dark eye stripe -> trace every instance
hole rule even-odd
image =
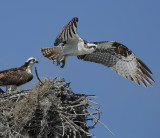
[[[35,59],[31,59],[30,62],[33,61],[34,63]]]

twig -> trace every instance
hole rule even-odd
[[[71,115],[82,116],[86,115],[85,116],[93,114],[91,115],[94,115],[99,113],[101,112],[96,112],[92,113],[88,112],[89,113],[81,114],[69,114]]]
[[[99,112],[99,109],[94,109],[97,110],[98,114],[97,112],[98,116],[98,120],[96,117],[95,121],[96,120],[95,122],[93,119],[94,123],[90,128],[91,129],[93,129],[100,119],[100,113],[102,112]],[[93,114],[91,115],[90,113],[91,116],[95,114]],[[88,110],[87,112],[89,113]]]
[[[38,75],[36,65],[35,67],[35,71],[37,78],[42,85],[44,85],[42,81],[40,79]]]
[[[106,125],[99,120],[97,121],[104,126],[112,135],[115,135]],[[91,116],[97,120],[97,118],[93,115],[91,113]]]
[[[99,105],[99,104],[88,99],[88,101],[94,104]]]

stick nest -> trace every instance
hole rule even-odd
[[[66,83],[64,79],[49,79],[47,78],[42,80],[43,85],[39,83],[34,86],[34,88],[26,90],[17,90],[10,93],[6,93],[0,94],[0,137],[7,138],[51,138],[89,138],[93,136],[93,135],[89,133],[89,130],[94,128],[100,118],[100,113],[98,104],[92,101],[95,96],[88,95],[82,94],[77,94],[73,93],[69,87],[69,83]]]

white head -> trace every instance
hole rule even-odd
[[[87,43],[88,48],[95,48],[93,49],[97,48],[97,45],[93,43]]]
[[[32,68],[35,63],[39,63],[37,59],[33,57],[31,57],[25,62],[29,65],[28,66],[26,70],[28,73],[32,73]]]
[[[86,54],[89,54],[93,52],[94,52],[97,47],[97,45],[92,43],[88,43],[84,46],[87,48],[88,53]]]
[[[31,57],[25,62],[29,62],[32,63],[30,62],[34,63],[38,63],[37,59],[33,57]]]

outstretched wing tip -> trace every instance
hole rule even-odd
[[[138,58],[137,59],[138,63],[139,61],[139,65],[140,63],[142,67],[143,65],[143,69],[144,68],[151,74],[153,74],[149,68]]]
[[[74,17],[73,20],[76,20],[74,21],[78,22],[78,17]]]
[[[73,38],[74,35],[74,38],[77,34],[78,36],[77,31],[77,25],[78,19],[79,18],[75,17],[67,23],[62,29],[56,38],[55,43],[54,41],[54,46],[57,46],[61,43],[65,43],[69,40]]]
[[[152,74],[151,70],[136,56],[136,60],[137,64],[136,62],[137,65],[135,69],[136,71],[136,73],[135,73],[133,78],[135,82],[139,85],[141,81],[141,83],[146,89],[148,86],[151,86],[152,88],[153,84],[151,83],[155,83],[155,82],[151,76]]]

